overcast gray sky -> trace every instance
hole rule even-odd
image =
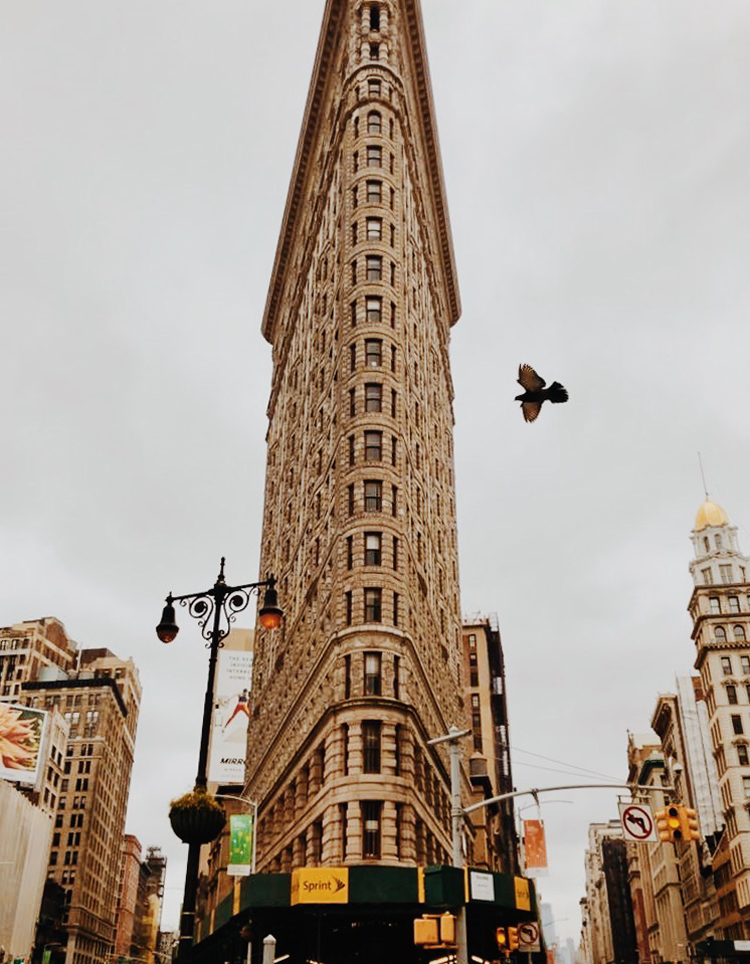
[[[691,669],[689,534],[702,495],[696,452],[703,451],[710,490],[740,528],[741,544],[750,550],[748,378],[750,263],[750,7],[745,0],[566,0],[423,0],[424,14],[463,306],[451,345],[456,399],[456,469],[463,610],[498,612],[506,655],[515,775],[518,788],[575,782],[556,760],[624,778],[626,730],[647,730],[657,694]],[[0,512],[0,624],[55,614],[82,646],[106,646],[139,665],[144,693],[127,829],[169,855],[165,925],[176,925],[186,854],[167,824],[168,800],[192,785],[207,660],[193,624],[168,648],[153,635],[165,594],[208,588],[225,553],[231,581],[257,577],[271,356],[259,328],[323,10],[323,0],[247,1],[5,0],[0,7],[0,275],[4,407]],[[540,883],[563,936],[578,936],[587,825],[617,816],[614,794],[594,791],[562,795],[574,805],[545,807],[551,874]],[[569,387],[570,404],[545,409],[535,425],[525,425],[513,397],[521,360]]]

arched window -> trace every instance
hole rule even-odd
[[[721,550],[723,548],[723,544],[722,537],[720,534],[716,534],[715,537],[715,545],[717,550]]]
[[[378,111],[373,111],[368,114],[367,121],[367,128],[368,134],[381,134],[381,115]]]
[[[703,541],[704,545],[704,549],[706,553],[710,552],[710,545],[708,537],[704,537]],[[356,137],[357,126],[355,120],[355,135]]]
[[[356,139],[359,135],[359,117],[355,116],[353,120],[354,136]]]
[[[714,630],[715,640],[718,641],[726,641],[726,629],[722,626],[716,626]]]
[[[369,9],[369,20],[370,30],[375,31],[380,31],[380,3],[371,3]]]
[[[741,625],[735,625],[733,628],[734,637],[735,641],[740,641],[744,642],[746,639],[745,628]]]

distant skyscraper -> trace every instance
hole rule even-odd
[[[247,783],[260,802],[258,870],[287,870],[304,865],[373,862],[423,864],[444,862],[451,847],[447,751],[427,743],[464,719],[453,461],[453,391],[448,354],[451,327],[459,318],[460,306],[419,0],[356,3],[328,0],[265,310],[263,333],[273,348],[261,572],[277,574],[285,617],[282,632],[256,634],[253,686],[254,716],[249,730]]]
[[[56,811],[48,873],[65,891],[66,964],[99,964],[113,951],[121,841],[123,835],[141,693],[138,674],[132,660],[122,661],[107,649],[78,650],[58,619],[47,618],[0,629],[0,667],[4,699],[51,711],[57,709],[68,723],[68,739],[58,787],[52,772],[46,809]]]
[[[716,884],[723,912],[720,927],[725,937],[750,938],[747,916],[750,905],[750,813],[746,804],[750,798],[750,718],[746,710],[750,699],[750,593],[748,558],[740,552],[736,527],[732,526],[726,513],[719,505],[707,499],[699,508],[692,536],[695,558],[689,563],[695,586],[689,605],[697,654],[695,666],[700,673],[708,710],[710,731],[726,828],[726,847],[729,857]]]

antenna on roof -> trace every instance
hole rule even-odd
[[[701,454],[699,450],[698,454],[698,458],[706,501],[709,499],[709,493],[707,488],[704,470]]]

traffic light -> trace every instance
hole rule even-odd
[[[680,811],[682,836],[685,841],[697,840],[701,839],[697,813],[695,809],[685,806],[678,807]]]
[[[656,824],[659,840],[665,842],[675,842],[683,839],[682,825],[679,806],[671,805],[669,807],[656,811]]]
[[[456,916],[447,912],[441,915],[425,915],[414,920],[414,943],[421,946],[438,947],[455,946],[456,940]]]
[[[498,927],[496,930],[496,942],[499,950],[503,952],[508,950],[508,939],[506,931],[504,927]]]
[[[508,941],[508,950],[512,952],[518,949],[519,946],[518,931],[517,927],[513,927],[509,926],[507,929]]]

